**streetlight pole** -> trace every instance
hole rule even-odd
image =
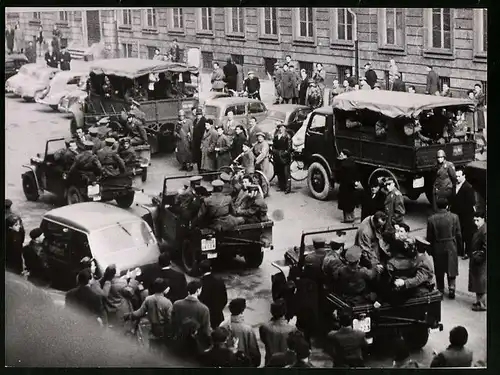
[[[357,24],[357,16],[355,12],[350,8],[347,8],[347,11],[352,15],[353,19],[353,26],[354,48],[354,59],[355,73],[356,81],[359,82],[359,46],[357,30],[358,29]]]

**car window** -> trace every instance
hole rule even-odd
[[[297,122],[303,122],[306,118],[308,114],[309,112],[310,114],[310,110],[304,109],[306,110],[298,110],[296,113],[296,117],[294,121]]]
[[[70,233],[70,247],[69,245],[70,260],[73,265],[78,265],[83,257],[92,257],[88,239],[86,234],[84,233],[69,229]]]
[[[65,141],[64,139],[60,139],[58,140],[54,140],[47,143],[47,154],[54,154],[56,151],[66,147],[65,145]]]
[[[316,114],[316,115],[313,116],[310,127],[310,130],[319,131],[324,131],[324,129],[326,125],[326,118],[325,116]]]
[[[265,112],[265,106],[262,104],[264,103],[256,102],[250,102],[252,103],[248,103],[248,112],[249,114],[253,114]]]
[[[205,106],[205,112],[206,116],[208,116],[218,118],[219,110],[219,108],[215,106],[207,106],[209,105]]]
[[[285,121],[286,119],[286,113],[278,110],[269,110],[267,116],[267,118],[272,118],[270,119]]]
[[[41,225],[41,229],[43,230],[46,240],[47,244],[47,251],[48,255],[61,259],[66,259],[68,255],[67,252],[69,240],[70,238],[69,229],[59,224],[47,220],[43,220]]]
[[[245,105],[243,104],[236,104],[238,105],[234,105],[228,106],[225,112],[225,116],[227,116],[228,112],[232,111],[235,116],[244,115],[245,115]]]

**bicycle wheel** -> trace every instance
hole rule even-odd
[[[261,188],[264,196],[265,199],[269,194],[270,185],[268,180],[264,173],[258,170],[256,171],[255,172],[255,179],[258,184]]]
[[[292,160],[290,167],[291,178],[295,181],[302,181],[306,179],[308,174],[308,170],[305,166],[304,161]]]

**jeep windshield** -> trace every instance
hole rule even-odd
[[[89,237],[92,247],[103,254],[108,254],[134,248],[142,248],[154,244],[156,240],[152,232],[145,222],[138,220],[137,221],[118,223],[117,224],[95,232],[92,232]]]

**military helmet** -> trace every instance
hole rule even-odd
[[[437,157],[446,157],[446,155],[444,151],[445,150],[438,150],[437,153]]]

